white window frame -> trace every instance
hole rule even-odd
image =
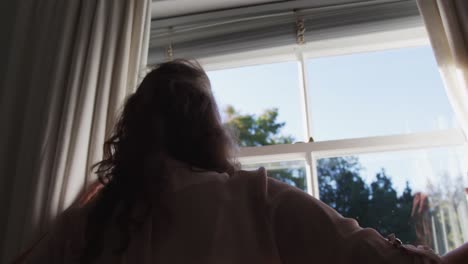
[[[310,82],[307,75],[306,63],[307,59],[389,49],[421,46],[430,44],[426,31],[423,25],[402,29],[381,31],[350,37],[334,38],[315,41],[301,45],[291,45],[282,47],[245,52],[201,59],[199,61],[207,71],[263,64],[293,61],[298,61],[300,70],[299,75],[301,108],[303,112],[305,133],[307,140],[313,133],[311,115],[312,111],[308,101],[308,94]],[[396,135],[359,138],[290,144],[253,147],[244,147],[240,149],[239,158],[240,163],[263,163],[296,160],[302,160],[306,162],[307,192],[315,197],[319,198],[318,180],[316,168],[317,160],[321,158],[370,153],[439,147],[460,146],[467,144],[467,140],[460,128],[447,129],[447,130]]]

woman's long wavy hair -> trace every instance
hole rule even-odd
[[[128,97],[111,137],[104,144],[104,159],[94,166],[101,182],[105,185],[92,206],[88,216],[86,234],[87,245],[80,260],[84,263],[89,263],[96,259],[108,245],[104,245],[104,234],[114,216],[121,231],[120,247],[114,250],[116,254],[125,250],[131,239],[131,232],[140,222],[133,218],[133,209],[137,203],[146,205],[146,215],[163,214],[157,196],[165,190],[167,181],[166,164],[167,159],[174,159],[198,168],[231,174],[239,167],[233,158],[236,149],[235,144],[223,126],[211,89],[209,79],[199,64],[184,60],[176,60],[160,64],[146,76],[134,94]]]

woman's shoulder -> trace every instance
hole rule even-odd
[[[285,193],[296,193],[301,194],[303,191],[273,178],[269,177],[267,171],[263,166],[255,170],[238,170],[230,177],[226,184],[229,188],[237,193],[241,192],[246,194],[251,197],[253,196],[258,198],[269,206]]]
[[[64,259],[70,260],[76,258],[76,254],[80,251],[84,242],[85,227],[86,221],[86,216],[88,211],[89,205],[84,206],[72,206],[59,215],[53,223],[48,231],[40,237],[40,239],[33,243],[30,248],[23,253],[14,263],[63,263]]]

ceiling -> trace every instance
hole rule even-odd
[[[154,19],[170,17],[179,16],[217,10],[227,9],[237,7],[256,5],[265,3],[278,2],[283,2],[288,0],[153,0],[152,5],[152,18]]]

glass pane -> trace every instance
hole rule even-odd
[[[462,148],[452,147],[405,151],[365,154],[353,156],[326,158],[317,160],[317,167],[320,195],[320,199],[345,216],[357,219],[361,226],[375,228],[384,236],[394,233],[405,243],[431,246],[440,255],[468,241],[468,225],[467,166]]]
[[[299,68],[298,62],[289,62],[251,66],[213,71],[208,72],[214,94],[224,122],[228,123],[236,130],[241,146],[257,146],[288,143],[304,140],[304,127],[300,105]]]
[[[305,191],[307,191],[305,161],[301,160],[297,160],[293,161],[287,161],[264,163],[242,164],[242,170],[255,170],[260,167],[264,167],[267,171],[268,176],[276,179]]]
[[[454,115],[449,104],[433,53],[429,46],[416,47],[320,58],[307,60],[312,118],[313,137],[317,141],[385,135],[411,133],[446,129],[455,127]]]

